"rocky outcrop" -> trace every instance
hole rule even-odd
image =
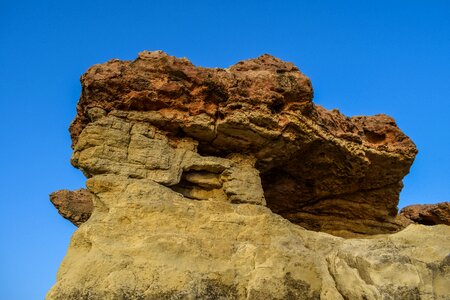
[[[73,144],[72,164],[88,177],[86,185],[93,204],[92,215],[74,233],[66,256],[58,272],[57,281],[47,295],[47,299],[445,299],[450,293],[447,282],[450,278],[450,227],[443,225],[430,227],[411,225],[404,230],[390,235],[372,235],[395,232],[405,226],[395,218],[402,177],[407,174],[417,152],[415,146],[398,128],[392,118],[384,115],[348,118],[336,111],[328,111],[312,103],[313,92],[309,79],[294,66],[268,55],[239,63],[227,69],[207,69],[193,66],[188,60],[171,57],[161,52],[142,52],[135,61],[113,61],[90,68],[82,78],[83,87],[76,118],[70,128]],[[58,203],[65,203],[77,198],[66,193]],[[346,239],[334,235],[366,237]]]
[[[57,209],[60,215],[67,219],[75,225],[78,226],[88,220],[92,212],[93,208],[92,195],[88,190],[84,189],[80,189],[75,191],[63,190],[57,191],[50,194],[50,200]]]
[[[90,68],[82,78],[82,94],[77,107],[77,115],[70,128],[74,150],[72,163],[89,177],[101,174],[119,174],[151,179],[167,186],[178,185],[182,169],[189,169],[179,157],[185,143],[191,144],[189,150],[199,156],[226,158],[235,154],[245,154],[260,175],[265,200],[269,208],[292,222],[313,230],[325,231],[340,235],[394,232],[401,227],[395,220],[402,178],[407,174],[417,152],[413,142],[399,130],[392,118],[384,115],[347,118],[336,110],[328,111],[312,103],[313,91],[310,80],[293,65],[267,55],[254,59],[240,62],[228,69],[211,69],[196,67],[185,59],[179,59],[158,51],[141,53],[135,61],[113,61]],[[138,130],[151,130],[145,134]],[[174,168],[178,168],[175,174],[171,173]]]
[[[400,211],[399,216],[400,217],[405,219],[411,223],[421,224],[428,225],[434,225],[441,224],[450,225],[450,202],[443,202],[441,203],[433,204],[415,205],[411,205],[404,208]]]
[[[304,229],[273,213],[265,206],[245,203],[233,204],[224,199],[194,200],[150,179],[138,179],[120,175],[105,174],[94,176],[87,181],[87,186],[94,195],[94,211],[90,219],[74,233],[66,256],[59,270],[56,283],[47,295],[47,299],[308,299],[448,299],[450,272],[450,227],[443,225],[428,227],[413,224],[397,234],[376,236],[368,239],[345,239]]]

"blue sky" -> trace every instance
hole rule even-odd
[[[400,205],[449,201],[450,163],[450,1],[132,1],[36,1],[0,0],[0,90],[1,114],[0,181],[2,189],[0,228],[0,299],[42,299],[55,280],[55,275],[75,227],[59,216],[48,200],[48,194],[57,189],[76,189],[84,186],[84,177],[68,163],[71,153],[68,127],[75,114],[75,107],[80,91],[79,78],[89,66],[114,58],[134,59],[139,51],[161,49],[172,55],[189,58],[195,64],[208,67],[226,67],[238,61],[268,53],[294,63],[311,78],[315,91],[315,102],[329,109],[338,108],[347,115],[366,115],[385,113],[393,116],[402,130],[414,140],[420,152],[410,173],[405,180]]]

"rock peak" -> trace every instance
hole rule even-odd
[[[240,61],[229,68],[235,71],[240,71],[263,70],[274,71],[277,73],[291,72],[298,71],[298,68],[294,64],[284,61],[269,54],[264,54],[256,58],[242,61]]]

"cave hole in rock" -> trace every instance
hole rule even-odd
[[[440,224],[438,223],[434,220],[433,216],[425,216],[421,214],[419,214],[419,218],[415,220],[413,221],[415,221],[419,224],[430,226],[436,225]],[[435,218],[438,219],[440,218]]]
[[[308,214],[315,214],[309,208],[313,206],[319,201],[316,194],[317,184],[316,179],[306,174],[299,174],[310,170],[315,167],[308,165],[312,161],[299,159],[290,160],[287,158],[277,162],[269,161],[270,162],[258,161],[254,167],[260,172],[261,183],[266,202],[266,206],[273,212],[293,223],[303,226],[307,225],[311,229],[316,230],[320,230],[320,224],[305,224],[309,221],[302,219]],[[247,154],[255,153],[255,150],[237,151],[231,147],[219,149],[207,142],[200,142],[197,148],[198,153],[203,156],[214,156],[224,158],[228,157],[234,153],[239,153],[243,155]],[[183,174],[182,180],[173,188],[187,198],[200,199],[197,195],[195,198],[191,192],[199,189],[205,189],[186,179],[186,176],[190,171]],[[317,158],[324,160],[328,156],[324,149],[325,145],[319,143],[308,148],[310,152],[316,153]],[[301,164],[305,165],[295,173],[287,167],[287,163],[294,165]]]
[[[279,163],[275,165],[271,163],[264,163],[258,162],[255,167],[260,173],[261,183],[266,202],[266,206],[276,213],[280,215],[293,223],[297,223],[298,220],[292,217],[294,212],[302,211],[303,207],[313,202],[315,186],[314,180],[310,179],[301,179],[289,173],[283,164]],[[184,172],[180,183],[171,188],[189,198],[198,200],[202,197],[196,196],[192,193],[200,189],[208,189],[208,187],[202,187],[186,179],[192,171]],[[200,143],[197,149],[199,154],[203,156],[213,156],[226,158],[231,154],[237,152],[230,149],[225,150],[215,148],[209,143]]]
[[[305,207],[315,202],[314,196],[315,184],[314,180],[308,179],[300,179],[291,174],[286,170],[282,168],[274,168],[261,174],[261,182],[263,189],[267,207],[271,209],[275,213],[279,214],[292,222],[293,222],[292,218],[287,216],[299,212],[303,211]]]

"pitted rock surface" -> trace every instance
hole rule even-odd
[[[336,110],[328,111],[312,103],[313,91],[310,80],[293,65],[268,55],[238,63],[226,70],[196,67],[186,59],[172,57],[160,51],[140,53],[135,61],[114,60],[90,68],[82,77],[82,93],[77,108],[77,115],[70,128],[73,144],[72,164],[88,177],[86,185],[93,204],[92,215],[74,233],[66,256],[58,272],[57,281],[47,295],[47,299],[405,299],[447,299],[450,294],[450,227],[443,225],[428,227],[414,224],[399,232],[392,234],[408,225],[396,218],[398,198],[403,177],[407,174],[417,152],[413,142],[401,132],[391,117],[380,115],[368,117],[346,117]],[[60,213],[73,222],[72,213],[61,212],[76,198],[69,192],[58,192]],[[345,240],[338,236],[365,237]]]

